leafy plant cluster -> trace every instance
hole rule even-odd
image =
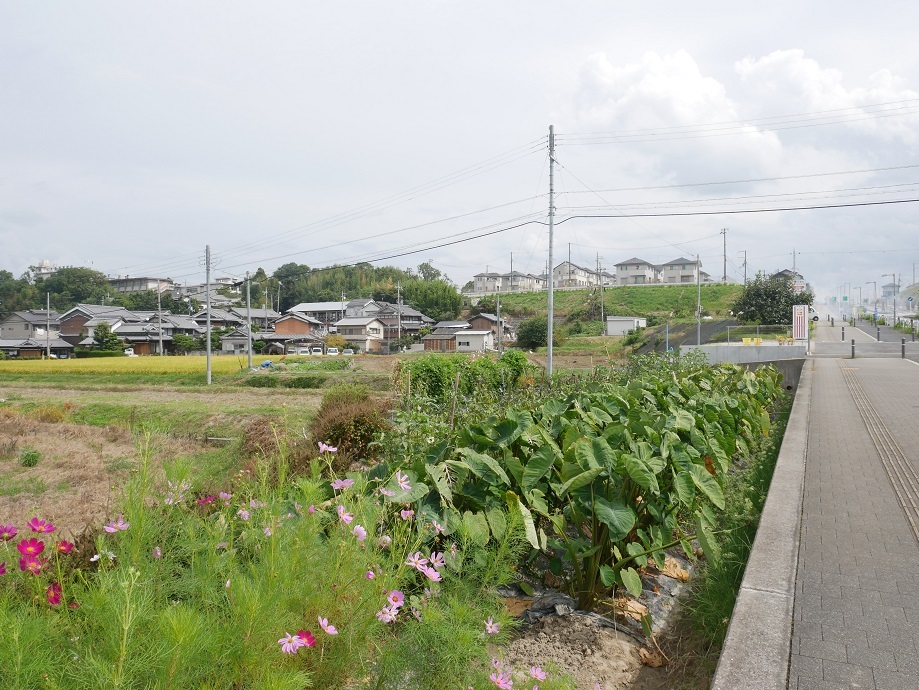
[[[474,523],[486,534],[491,527],[491,515],[509,505],[523,513],[529,544],[549,554],[554,572],[567,575],[570,587],[582,606],[589,607],[606,588],[621,584],[636,596],[642,587],[636,569],[653,559],[662,567],[665,549],[680,544],[691,555],[690,540],[696,537],[713,558],[717,556],[714,510],[725,507],[724,482],[734,457],[746,458],[770,431],[770,407],[782,393],[779,375],[772,367],[752,373],[731,365],[710,368],[696,359],[646,358],[631,365],[640,376],[625,376],[620,381],[583,384],[580,389],[527,409],[515,408],[461,428],[455,436],[430,445],[426,452],[393,453],[378,471],[384,474],[398,467],[425,479],[425,509],[446,525]]]
[[[413,397],[426,398],[440,406],[453,398],[455,391],[458,396],[491,399],[502,396],[507,390],[515,388],[526,374],[532,373],[535,369],[521,352],[508,349],[496,361],[486,356],[471,357],[461,354],[447,355],[427,355],[407,362],[401,361],[395,375],[400,388]]]
[[[743,292],[733,306],[733,312],[742,323],[756,323],[768,325],[776,325],[791,324],[794,305],[813,304],[814,295],[808,292],[797,292],[793,291],[789,280],[775,279],[764,274],[759,274],[743,288]]]

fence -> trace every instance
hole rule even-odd
[[[729,325],[723,330],[710,335],[708,339],[708,343],[755,343],[765,341],[776,341],[780,343],[791,340],[793,335],[793,325]]]

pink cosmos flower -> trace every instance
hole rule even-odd
[[[74,549],[74,544],[66,541],[67,540],[62,540],[58,542],[56,547],[58,552],[63,553],[69,553]]]
[[[207,505],[211,503],[216,500],[216,496],[212,495],[209,495],[202,498],[196,500],[196,504],[201,505]]]
[[[6,563],[4,562],[0,562],[0,576],[5,575],[7,571],[6,570]]]
[[[335,491],[347,489],[354,484],[354,480],[349,478],[345,479],[338,479],[332,482],[331,486]]]
[[[236,514],[240,516],[242,520],[247,521],[250,519],[250,515],[251,515],[249,511],[244,509],[243,509],[238,510]]]
[[[401,591],[397,590],[393,590],[388,594],[387,599],[388,603],[392,606],[396,608],[401,607],[404,603],[404,595]]]
[[[454,558],[458,557],[457,556],[457,546],[455,542],[453,542],[450,549],[451,555]]]
[[[410,566],[418,570],[423,572],[425,567],[428,562],[426,558],[424,558],[420,552],[418,552],[409,555],[405,563]]]
[[[33,537],[28,539],[22,539],[17,546],[17,550],[24,556],[39,555],[44,551],[45,545],[43,541]]]
[[[435,535],[438,535],[444,533],[445,531],[444,527],[435,520],[432,519],[432,525],[435,531]]]
[[[318,619],[319,624],[323,631],[330,635],[337,635],[338,631],[334,626],[329,624],[327,619],[320,616]]]
[[[51,606],[57,606],[61,604],[62,590],[60,583],[51,583],[46,590],[46,599]]]
[[[369,580],[371,580],[375,579],[375,574],[372,570],[368,570],[365,574],[365,578]]]
[[[0,540],[9,541],[13,539],[17,534],[17,530],[15,526],[11,524],[5,525],[0,525]]]
[[[322,442],[318,442],[318,445],[320,453],[328,452],[331,453],[336,453],[338,448],[326,444]]]
[[[29,555],[21,557],[20,561],[20,570],[24,572],[27,571],[35,575],[39,574],[45,564],[45,560],[36,555]]]
[[[53,533],[57,528],[52,524],[38,518],[33,518],[26,524],[33,532],[40,533]]]
[[[411,484],[409,483],[407,475],[404,475],[401,471],[397,471],[395,477],[398,485],[400,489],[404,492],[411,491]]]
[[[358,540],[358,541],[362,542],[366,539],[367,535],[366,529],[360,525],[356,525],[351,531]]]
[[[530,670],[530,674],[533,679],[542,681],[547,679],[547,674],[538,666],[531,666]]]
[[[382,549],[387,549],[391,545],[392,541],[391,537],[386,535],[382,535],[379,540],[379,547]]]
[[[161,559],[162,555],[162,551],[160,547],[159,546],[155,546],[152,551],[152,557],[157,560]]]
[[[228,501],[232,498],[232,494],[230,493],[224,492],[222,491],[218,493],[218,496],[221,500]]]
[[[264,535],[269,537],[272,536],[272,530],[270,526],[266,526],[263,530]]]
[[[281,649],[283,653],[291,655],[296,654],[300,647],[305,646],[303,641],[298,635],[291,635],[285,632],[285,636],[277,642],[281,645]]]
[[[385,623],[391,623],[396,621],[399,609],[394,606],[386,606],[376,613],[378,621]]]
[[[487,621],[485,621],[485,632],[488,634],[495,634],[499,632],[500,628],[500,623],[494,622],[492,617],[489,617]]]
[[[340,521],[346,524],[350,524],[355,516],[351,513],[347,513],[343,505],[338,505],[337,510]]]
[[[414,510],[409,509],[405,509],[400,511],[400,513],[402,520],[407,521],[411,519],[414,515]]]
[[[428,579],[434,582],[438,582],[442,581],[442,577],[441,573],[434,568],[430,567],[425,567],[422,571]]]
[[[114,533],[118,531],[125,531],[130,528],[130,523],[124,521],[123,516],[120,516],[117,521],[112,521],[108,524],[103,527],[104,530],[109,533]]]
[[[314,514],[316,509],[315,505],[310,505],[308,509],[307,510],[308,514]]]
[[[490,679],[496,686],[502,690],[510,690],[513,686],[513,681],[509,675],[503,672],[498,672],[490,674]]]
[[[297,637],[299,637],[303,644],[303,646],[310,648],[315,646],[316,642],[315,638],[310,631],[302,630],[302,629],[297,632]]]
[[[432,552],[429,557],[430,565],[439,570],[441,568],[445,567],[445,561],[443,553]]]
[[[250,499],[250,508],[254,510],[265,507],[266,504],[264,502],[254,499]]]
[[[396,495],[396,492],[389,490],[384,487],[381,487],[379,491],[380,491],[380,494],[387,497],[391,497]]]

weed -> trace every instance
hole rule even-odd
[[[40,452],[34,449],[28,448],[23,448],[19,457],[19,462],[21,466],[31,468],[37,465],[42,456]]]

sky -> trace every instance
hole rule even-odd
[[[545,2],[541,0],[262,2],[217,1],[132,3],[50,1],[0,4],[0,268],[19,275],[44,259],[61,266],[87,266],[111,276],[164,277],[187,283],[203,282],[205,246],[211,246],[215,276],[235,276],[292,262],[316,268],[360,261],[411,268],[428,261],[460,286],[485,270],[542,273],[549,258],[549,126],[555,133],[553,261],[609,269],[633,256],[655,263],[698,255],[714,280],[796,267],[822,296],[869,295],[895,273],[910,285],[919,256],[916,225],[919,194],[919,51],[914,50],[919,3],[891,1],[876,5],[846,0],[684,3]]]

